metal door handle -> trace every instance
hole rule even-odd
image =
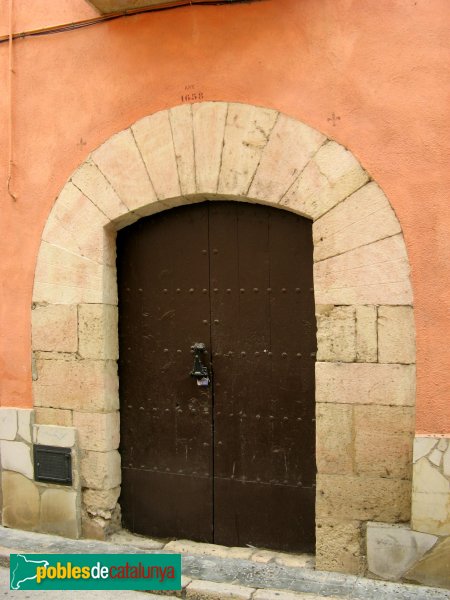
[[[201,355],[205,353],[206,347],[204,343],[195,343],[190,347],[194,354],[194,362],[193,367],[190,373],[191,376],[197,379],[209,378],[208,368],[202,364]]]

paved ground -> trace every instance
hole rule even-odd
[[[162,596],[157,596],[153,594],[145,594],[140,592],[128,591],[87,591],[83,592],[75,591],[9,591],[9,568],[4,567],[0,567],[0,599],[17,600],[27,599],[34,600],[79,600],[81,595],[83,599],[90,600],[147,600],[151,599],[158,600],[162,600]],[[175,599],[175,596],[167,597],[166,595],[165,600]]]
[[[450,600],[450,591],[441,589],[376,581],[360,577],[318,571],[314,569],[312,557],[271,553],[254,549],[229,549],[210,545],[185,542],[173,542],[166,544],[128,535],[115,536],[111,542],[100,542],[89,540],[71,540],[54,536],[24,532],[0,527],[0,564],[8,565],[10,552],[39,553],[108,553],[183,552],[183,588],[182,597],[191,600],[219,600],[230,598],[245,600],[334,600]],[[0,598],[41,598],[43,593],[47,599],[80,599],[80,592],[31,592],[9,591],[8,570],[3,568],[0,575]],[[147,600],[161,596],[132,592],[116,591],[112,592],[82,592],[82,599],[99,599]],[[175,596],[164,596],[169,599]]]

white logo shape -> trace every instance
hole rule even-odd
[[[19,561],[18,561],[14,570],[11,575],[11,589],[16,590],[20,589],[20,585],[27,580],[31,580],[36,579],[37,575],[36,573],[32,576],[28,577],[15,581],[16,573],[19,566]],[[17,556],[18,560],[20,557],[26,563],[40,565],[47,567],[49,564],[47,560],[36,561],[27,559],[25,556],[18,554]]]

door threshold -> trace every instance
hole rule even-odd
[[[134,552],[140,549],[144,551],[179,553],[183,554],[181,583],[182,589],[174,592],[152,591],[154,595],[173,599],[202,600],[346,600],[363,598],[367,600],[390,600],[394,598],[406,600],[421,600],[426,597],[432,600],[448,600],[448,590],[401,583],[373,580],[362,576],[315,570],[313,554],[294,554],[256,548],[228,547],[185,540],[160,540],[148,538],[122,530],[108,538],[112,548],[121,549],[128,547]]]
[[[246,547],[230,547],[214,544],[198,542],[182,539],[177,540],[149,538],[141,535],[132,533],[127,530],[123,529],[109,536],[108,541],[115,544],[128,545],[146,550],[162,550],[166,552],[179,553],[183,555],[191,555],[229,559],[246,560],[261,564],[276,564],[283,567],[293,567],[314,570],[315,566],[315,555],[307,553],[290,553],[250,546]]]

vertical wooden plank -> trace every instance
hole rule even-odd
[[[210,346],[209,299],[208,217],[206,204],[174,210],[144,219],[118,233],[119,324],[120,354],[119,367],[121,408],[121,448],[124,482],[121,500],[125,525],[135,532],[159,536],[182,536],[205,541],[212,541],[212,438],[211,387],[198,388],[190,373],[193,362],[190,346],[195,342],[203,342]]]
[[[213,362],[215,377],[214,415],[215,433],[214,471],[215,515],[215,542],[233,545],[251,544],[288,550],[312,550],[314,545],[315,460],[314,449],[314,373],[315,325],[312,274],[312,246],[311,223],[302,218],[266,207],[215,203],[210,209],[211,288]]]

